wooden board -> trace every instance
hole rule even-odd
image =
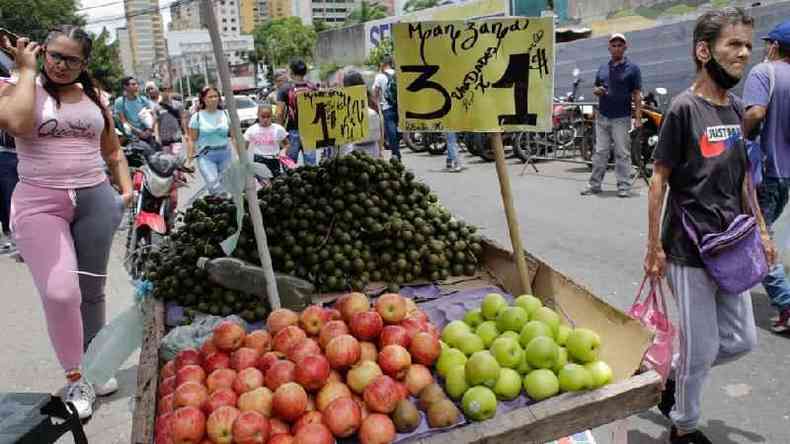
[[[144,327],[137,376],[137,391],[135,397],[135,404],[132,425],[131,444],[153,444],[154,435],[159,369],[159,346],[165,330],[164,315],[164,304],[159,300],[149,297],[143,303]]]

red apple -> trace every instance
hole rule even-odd
[[[231,389],[238,373],[235,370],[227,368],[220,368],[210,373],[206,380],[206,385],[208,389],[209,393],[211,393],[221,388]]]
[[[405,383],[410,395],[417,396],[422,389],[435,381],[430,371],[426,366],[419,364],[413,364],[408,370],[405,379]]]
[[[224,388],[213,391],[209,396],[207,401],[202,406],[203,411],[209,416],[213,411],[222,406],[228,406],[235,407],[238,399],[237,395],[233,390]]]
[[[401,393],[394,379],[386,375],[383,375],[378,377],[364,389],[363,397],[368,408],[373,412],[390,414],[395,408],[397,403],[401,399]]]
[[[272,406],[274,414],[287,421],[291,422],[297,420],[306,410],[308,395],[301,386],[293,382],[289,382],[280,386],[274,393]]]
[[[183,382],[192,381],[197,382],[203,384],[206,378],[206,373],[201,366],[189,364],[184,366],[177,372],[176,379],[176,386],[180,386]]]
[[[230,357],[227,353],[223,352],[217,351],[206,356],[203,362],[203,367],[205,371],[209,374],[218,369],[223,368],[231,368],[231,361]]]
[[[238,372],[244,369],[255,366],[260,355],[259,355],[258,351],[252,348],[242,347],[232,352],[230,359],[231,367]]]
[[[174,398],[174,394],[170,394],[165,396],[159,399],[157,406],[157,413],[161,415],[165,413],[171,412],[175,409],[173,408]]]
[[[412,363],[410,354],[405,348],[399,345],[388,345],[379,351],[378,364],[384,373],[397,379],[403,379]]]
[[[233,442],[237,444],[263,444],[267,442],[270,431],[270,427],[268,419],[261,414],[255,411],[248,411],[246,412],[241,412],[233,424],[232,428]]]
[[[372,413],[361,424],[358,434],[358,438],[361,444],[388,444],[393,442],[396,437],[396,432],[394,424],[388,416],[377,413]]]
[[[430,333],[425,332],[421,332],[414,335],[412,339],[409,351],[414,361],[425,366],[432,366],[441,352],[441,345],[439,339]]]
[[[210,337],[208,340],[204,341],[199,350],[202,358],[204,359],[210,355],[219,351],[219,350],[216,346],[213,341],[213,337]]]
[[[259,357],[256,363],[256,367],[265,375],[269,368],[276,362],[280,359],[276,352],[268,352]]]
[[[331,444],[335,443],[334,437],[328,428],[322,424],[308,424],[300,428],[301,429],[294,436],[294,444]]]
[[[337,399],[331,402],[327,408],[324,417],[324,422],[331,432],[338,437],[348,437],[354,434],[361,425],[361,410],[355,401],[349,397]]]
[[[295,365],[293,362],[286,360],[279,360],[273,364],[266,373],[264,379],[266,385],[270,390],[275,391],[283,384],[294,381],[295,379]]]
[[[375,344],[371,342],[363,341],[360,344],[360,356],[359,361],[366,361],[364,360],[376,361],[378,356],[378,350]]]
[[[318,335],[321,329],[330,319],[330,313],[322,307],[318,305],[312,305],[303,310],[300,316],[300,326],[307,334],[313,336]]]
[[[306,338],[305,332],[297,326],[292,325],[286,327],[278,332],[274,337],[273,346],[276,351],[287,354],[290,349]]]
[[[261,371],[254,367],[248,367],[238,372],[238,373],[233,383],[232,387],[235,392],[240,395],[244,393],[260,387],[263,385],[264,377]]]
[[[199,351],[195,349],[185,349],[177,353],[175,360],[175,368],[176,372],[186,365],[196,365],[200,366],[202,362],[201,356]]]
[[[171,444],[174,442],[172,436],[172,430],[173,412],[169,412],[158,415],[155,421],[155,438],[156,436],[155,444]]]
[[[417,333],[422,332],[428,332],[429,330],[427,321],[424,321],[415,317],[408,317],[402,321],[400,325],[401,326],[406,329],[407,334],[409,342],[410,343],[412,339]]]
[[[359,361],[361,351],[359,343],[355,337],[346,334],[338,336],[331,340],[326,347],[325,352],[330,364],[333,369],[340,369],[349,367]]]
[[[243,347],[252,348],[258,351],[259,355],[263,354],[270,351],[272,346],[272,336],[267,331],[258,329],[260,330],[255,330],[245,336],[243,343]]]
[[[379,376],[383,374],[383,372],[375,361],[362,361],[357,365],[350,369],[346,375],[346,379],[349,386],[353,391],[359,394],[363,394],[365,387]]]
[[[347,397],[351,397],[352,393],[347,385],[340,382],[329,382],[320,390],[316,398],[316,405],[319,411],[324,412],[331,402],[338,398]]]
[[[192,406],[200,409],[203,404],[208,398],[208,392],[205,386],[199,383],[191,381],[187,381],[176,388],[173,403],[174,409],[187,406]]]
[[[375,340],[380,334],[383,327],[383,321],[380,315],[374,311],[367,311],[363,312],[358,312],[353,315],[349,324],[352,334],[360,340]]]
[[[294,444],[294,437],[288,433],[279,433],[281,434],[272,435],[267,444]]]
[[[206,427],[206,418],[202,411],[198,408],[193,406],[185,406],[174,411],[171,424],[171,435],[174,442],[178,444],[195,443],[199,442],[203,437]]]
[[[297,325],[299,321],[299,317],[293,310],[282,308],[273,311],[267,318],[267,328],[271,335],[274,336],[281,330],[289,326]]]
[[[206,433],[213,443],[218,444],[231,444],[233,440],[232,430],[233,424],[241,413],[235,407],[223,406],[217,409],[210,414],[206,423]]]
[[[176,386],[176,376],[171,376],[162,381],[158,388],[159,390],[159,394],[160,398],[170,394],[174,393]]]
[[[400,399],[408,399],[410,395],[409,391],[407,387],[403,382],[397,381],[396,382],[396,388],[397,388]]]
[[[266,387],[261,387],[244,393],[238,398],[237,405],[238,409],[242,412],[251,411],[256,411],[267,417],[271,417],[273,393]]]
[[[333,338],[344,334],[348,334],[349,330],[347,325],[345,322],[338,320],[334,320],[328,322],[322,329],[319,335],[319,345],[325,349],[327,345]]]
[[[169,377],[176,375],[175,360],[170,360],[163,366],[160,372],[160,381],[162,381]]]
[[[379,338],[379,347],[383,348],[388,345],[400,345],[405,348],[409,347],[410,342],[407,330],[403,327],[399,325],[388,325],[383,328]]]
[[[406,317],[407,311],[406,300],[400,295],[396,293],[385,293],[378,298],[375,305],[375,309],[381,316],[384,321],[389,324],[395,324],[401,321]]]
[[[295,381],[303,386],[307,390],[315,390],[319,389],[325,384],[330,372],[330,365],[328,360],[322,354],[314,354],[303,358],[296,364],[294,376]]]
[[[358,312],[368,311],[370,308],[370,303],[368,298],[364,293],[356,292],[352,292],[341,297],[338,301],[335,307],[340,311],[343,318],[346,322],[350,322],[351,317]]]
[[[310,424],[323,424],[323,413],[316,411],[307,411],[295,422],[291,428],[291,433],[296,435],[299,429],[304,426]]]
[[[273,416],[270,420],[270,428],[271,426],[270,436],[273,437],[280,434],[290,434],[290,428],[287,423],[278,418],[273,418]]]
[[[289,350],[287,358],[293,362],[297,363],[304,357],[312,355],[321,354],[322,352],[321,348],[315,340],[311,338],[305,338]]]
[[[219,323],[214,329],[212,339],[215,345],[219,350],[229,352],[234,351],[242,346],[245,336],[245,331],[240,325],[232,321],[227,320]]]
[[[328,311],[330,320],[343,320],[342,315],[340,311],[338,309],[334,308],[330,308],[326,310]]]

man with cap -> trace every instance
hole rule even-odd
[[[599,110],[596,122],[596,148],[592,158],[593,170],[588,185],[581,193],[583,196],[601,193],[601,186],[605,175],[612,148],[615,154],[618,197],[629,197],[631,182],[631,165],[628,133],[631,127],[632,102],[635,107],[635,127],[641,126],[641,72],[639,67],[624,56],[627,46],[627,40],[623,34],[615,33],[609,38],[608,49],[612,59],[598,68],[593,94],[599,97]]]
[[[743,122],[743,132],[750,140],[759,136],[760,153],[763,159],[763,181],[757,188],[758,201],[767,224],[772,224],[782,212],[788,201],[788,190],[790,186],[790,112],[790,19],[779,24],[765,37],[766,53],[765,61],[755,66],[746,79],[743,98],[746,109]],[[783,264],[779,263],[774,265],[763,283],[773,305],[779,312],[779,316],[773,320],[772,331],[779,333],[790,332],[790,284],[785,275]]]

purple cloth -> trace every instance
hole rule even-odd
[[[765,177],[780,178],[790,178],[790,125],[787,117],[790,113],[790,64],[786,62],[770,62],[774,69],[774,77],[773,98],[769,97],[770,83],[769,67],[767,63],[762,63],[754,67],[749,74],[744,85],[743,99],[747,108],[754,105],[767,107],[767,111],[760,136],[760,142],[764,155]]]

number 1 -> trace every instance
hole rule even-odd
[[[322,139],[316,141],[316,148],[322,148],[331,147],[335,145],[335,139],[329,137],[329,133],[328,128],[326,110],[326,103],[318,103],[316,106],[316,113],[314,118],[311,124],[316,124],[320,120],[322,132]]]
[[[505,72],[501,78],[491,86],[494,88],[514,88],[514,98],[515,114],[503,115],[498,115],[498,124],[503,125],[536,125],[537,121],[537,114],[528,112],[530,60],[530,53],[524,53],[520,54],[511,54],[508,65]]]

